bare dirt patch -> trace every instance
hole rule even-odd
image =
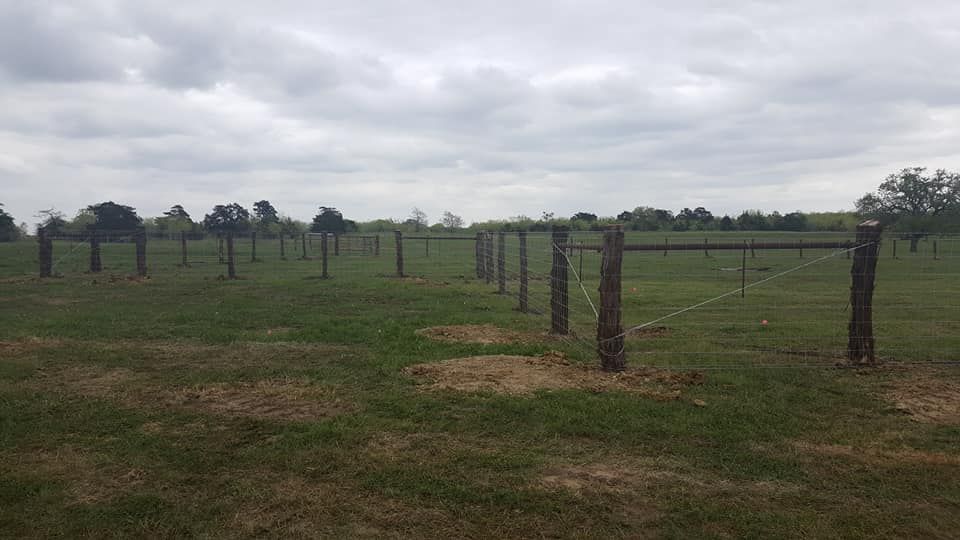
[[[911,448],[885,449],[870,446],[862,447],[856,447],[849,445],[812,443],[805,441],[793,441],[792,446],[800,453],[809,455],[846,458],[878,466],[901,466],[905,464],[944,465],[960,466],[960,454],[951,454],[940,452],[919,450]]]
[[[398,279],[404,283],[408,283],[417,285],[437,287],[444,287],[450,284],[447,282],[430,280],[422,277],[410,276],[406,276]]]
[[[491,392],[515,395],[529,395],[539,390],[581,389],[595,392],[612,391],[631,392],[662,401],[679,399],[683,388],[690,385],[703,383],[703,375],[696,372],[673,372],[648,368],[631,370],[619,373],[608,373],[595,368],[570,364],[562,353],[551,352],[539,357],[498,355],[491,355],[452,359],[436,363],[418,364],[405,368],[406,373],[424,381],[422,387],[432,390],[454,390],[468,392]]]
[[[307,382],[293,379],[277,379],[243,383],[222,383],[202,385],[174,390],[167,394],[166,402],[172,406],[199,409],[230,416],[295,421],[306,421],[327,418],[351,411],[352,405],[338,398],[331,392]]]
[[[893,403],[894,408],[910,417],[914,421],[926,423],[956,425],[960,424],[960,381],[941,370],[918,368],[895,374],[894,379],[885,393],[887,398]]]
[[[17,340],[7,341],[0,341],[0,356],[4,356],[8,355],[12,356],[22,354],[41,349],[57,347],[61,345],[62,341],[57,339],[33,337],[28,337]]]
[[[509,330],[487,324],[481,325],[454,325],[430,327],[418,330],[414,333],[418,335],[439,341],[457,343],[490,344],[505,344],[541,342],[549,338],[547,334],[539,335]]]

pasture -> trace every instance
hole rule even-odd
[[[476,275],[473,241],[405,240],[403,278],[397,277],[393,235],[382,235],[380,256],[343,236],[339,255],[328,254],[329,279],[322,279],[318,240],[287,242],[282,261],[277,240],[261,239],[253,262],[248,239],[236,242],[237,280],[227,280],[215,239],[191,241],[183,268],[179,241],[149,239],[147,249],[148,279],[136,279],[132,245],[103,243],[103,273],[86,274],[90,249],[82,242],[54,241],[55,278],[38,279],[36,242],[0,243],[0,537],[513,537],[770,538],[954,537],[960,526],[960,267],[960,239],[927,237],[915,254],[885,238],[878,265],[874,317],[881,368],[838,369],[846,344],[851,261],[831,250],[709,251],[627,253],[622,270],[624,326],[641,325],[727,294],[627,335],[628,372],[622,376],[596,372],[595,312],[601,258],[593,251],[569,251],[569,336],[551,336],[549,279],[552,252],[549,237],[530,233],[530,313],[517,310],[518,238],[506,238],[507,295]],[[663,241],[664,235],[628,233],[628,241]],[[701,241],[704,234],[670,234],[670,242]],[[769,241],[825,236],[751,235]],[[709,240],[744,239],[744,234],[709,234]],[[573,233],[573,242],[597,240],[597,233]]]

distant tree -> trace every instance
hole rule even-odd
[[[624,211],[617,215],[617,221],[624,222],[632,222],[634,219],[634,215],[632,211],[626,210],[628,211]]]
[[[158,231],[163,232],[177,233],[182,232],[189,232],[194,230],[196,226],[188,212],[182,206],[178,204],[171,207],[170,210],[163,212],[163,216],[154,219],[154,225]]]
[[[225,205],[216,205],[210,214],[205,215],[203,222],[203,228],[208,231],[221,233],[228,232],[232,232],[236,233],[249,231],[251,227],[250,216],[250,212],[237,203],[233,203]]]
[[[189,214],[182,205],[177,204],[172,206],[170,210],[163,212],[163,215],[169,218],[176,219],[192,221]]]
[[[876,218],[902,231],[921,233],[911,236],[911,251],[916,251],[917,241],[924,233],[947,229],[953,224],[960,213],[960,173],[949,172],[943,169],[938,169],[931,175],[926,174],[926,167],[915,167],[904,169],[887,177],[875,193],[868,193],[856,202],[856,207],[859,214],[864,217]]]
[[[417,207],[414,207],[411,212],[410,216],[406,222],[414,226],[415,232],[420,232],[421,228],[428,226],[427,214],[421,210]]]
[[[745,211],[736,219],[739,230],[751,230],[755,231],[770,230],[770,224],[766,216],[760,210],[754,210],[750,211]]]
[[[731,231],[736,229],[736,225],[729,215],[724,215],[720,222],[719,229],[722,231]]]
[[[455,230],[463,228],[464,224],[464,221],[461,216],[456,215],[449,211],[444,211],[442,217],[441,222],[443,227],[449,230]]]
[[[256,218],[256,223],[257,229],[264,232],[271,230],[272,226],[276,225],[279,221],[278,212],[268,200],[262,200],[261,201],[255,202],[253,206],[253,212]]]
[[[556,215],[552,212],[548,212],[544,211],[542,213],[540,221],[543,222],[550,222],[554,220],[555,216]]]
[[[777,230],[801,232],[807,229],[807,219],[806,215],[798,211],[795,211],[782,216],[780,218],[773,227]]]
[[[300,221],[294,219],[288,216],[283,216],[278,219],[279,234],[294,235],[302,233],[307,230],[306,224]]]
[[[0,242],[9,242],[17,240],[20,235],[20,229],[16,226],[14,218],[2,208],[3,204],[0,202]]]
[[[34,216],[40,219],[38,227],[42,228],[49,234],[59,234],[65,230],[67,223],[64,213],[51,207],[51,208],[38,211],[38,215]]]
[[[344,220],[341,212],[333,207],[320,206],[318,214],[313,219],[310,229],[313,232],[331,232],[344,233],[346,228]]]
[[[588,223],[592,223],[598,220],[598,215],[592,213],[586,212],[578,212],[571,217],[571,221],[584,221]]]
[[[88,206],[85,210],[94,216],[94,226],[98,229],[102,230],[121,231],[129,231],[137,228],[142,225],[142,220],[137,214],[134,208],[128,206],[115,203],[111,201]]]

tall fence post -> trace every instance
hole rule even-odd
[[[598,353],[602,369],[606,371],[623,371],[626,366],[626,358],[623,335],[621,302],[622,276],[622,265],[624,242],[624,233],[621,225],[612,225],[604,232],[600,284],[600,299],[599,316],[597,329]]]
[[[803,238],[799,239],[799,256],[802,260],[803,257]]]
[[[305,260],[308,258],[307,255],[307,248],[306,233],[301,233],[301,241],[302,255],[301,259]]]
[[[892,258],[895,259],[897,258],[897,242],[895,238],[893,241],[892,239]]]
[[[222,233],[217,233],[218,251],[218,263],[222,265],[225,261],[224,254],[224,239]]]
[[[327,279],[328,277],[328,238],[327,233],[324,232],[321,238],[322,267],[322,278]]]
[[[285,241],[284,234],[280,233],[279,237],[280,243],[280,256],[281,260],[285,260],[286,259],[285,252]]]
[[[236,279],[235,255],[234,248],[234,243],[233,232],[227,234],[226,241],[226,245],[228,272],[228,279]]]
[[[751,258],[755,258],[756,257],[755,248],[754,250],[755,239],[751,239],[750,242],[750,246]]]
[[[476,274],[478,279],[482,279],[484,276],[484,267],[483,244],[483,232],[476,232],[475,248],[476,268]]]
[[[379,257],[380,253],[380,237],[378,233],[374,238],[374,255],[378,257]]]
[[[937,240],[933,240],[933,256],[934,260],[939,260],[938,249]]]
[[[498,234],[498,243],[497,266],[498,288],[498,294],[506,294],[506,269],[505,258],[506,254],[505,247],[505,239],[506,233],[501,230]]]
[[[102,271],[101,249],[100,240],[96,232],[90,230],[90,260],[89,271],[92,273],[98,273]]]
[[[856,364],[868,363],[872,365],[876,363],[872,318],[872,305],[876,271],[882,227],[877,220],[869,220],[857,225],[856,245],[851,270],[852,281],[850,301],[852,308],[848,331],[849,335],[847,357],[850,362]]]
[[[251,231],[251,262],[257,262],[256,252],[257,242],[257,235],[256,231]]]
[[[427,236],[425,242],[425,257],[429,258],[430,254],[430,238],[431,237]]]
[[[44,227],[38,227],[39,261],[39,273],[41,278],[48,278],[52,276],[52,258],[53,252],[52,241],[49,237]]]
[[[484,270],[486,284],[491,284],[494,276],[493,249],[493,232],[487,232],[485,240],[485,272]]]
[[[135,232],[136,258],[137,275],[144,278],[147,274],[146,255],[146,244],[147,238],[145,229],[142,227]]]
[[[518,231],[519,241],[519,268],[520,272],[519,297],[519,308],[522,313],[526,313],[529,311],[528,298],[528,270],[527,247],[527,231]]]
[[[565,335],[569,333],[568,276],[567,264],[561,246],[567,241],[568,233],[566,229],[558,227],[553,231],[551,249],[553,255],[550,281],[551,293],[551,333]]]
[[[402,233],[400,230],[395,230],[394,233],[395,237],[396,257],[397,276],[403,278],[404,274],[403,246]]]
[[[706,237],[704,240],[704,253],[705,257],[709,257],[708,244],[708,240]]]
[[[340,254],[340,237],[339,233],[334,232],[333,234],[334,240],[334,256],[339,256]]]
[[[186,232],[182,231],[180,234],[181,252],[181,264],[184,268],[188,266],[188,258],[187,241]]]

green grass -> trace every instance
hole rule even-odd
[[[0,245],[0,537],[554,537],[775,538],[953,537],[960,526],[960,426],[956,413],[960,376],[955,368],[932,367],[932,361],[958,361],[958,259],[945,238],[934,261],[929,242],[913,255],[901,243],[897,260],[884,244],[876,297],[878,346],[884,359],[909,363],[906,368],[855,371],[830,368],[844,347],[850,263],[842,256],[661,323],[669,328],[665,336],[628,339],[629,364],[711,367],[702,385],[682,387],[680,400],[656,401],[632,393],[579,390],[539,391],[529,396],[420,390],[404,366],[478,354],[538,354],[560,348],[576,363],[592,364],[592,311],[579,287],[571,283],[571,325],[578,337],[559,342],[545,337],[500,346],[434,342],[413,333],[426,326],[486,323],[539,335],[549,327],[549,246],[542,237],[531,237],[531,304],[546,314],[516,312],[516,299],[475,278],[472,242],[432,242],[429,259],[424,241],[405,243],[406,271],[427,281],[395,280],[392,240],[383,238],[380,258],[348,253],[330,257],[330,280],[319,279],[318,241],[305,262],[288,242],[288,260],[281,262],[275,240],[258,243],[259,262],[249,262],[249,246],[238,241],[238,281],[223,280],[214,242],[191,243],[190,268],[180,268],[176,242],[149,241],[150,280],[126,280],[134,270],[132,245],[104,244],[104,273],[86,274],[86,247],[56,242],[59,278],[36,280],[36,249],[32,242]],[[624,323],[641,323],[739,287],[740,274],[717,269],[740,266],[740,252],[684,253],[627,254],[624,269]],[[755,281],[828,253],[761,252],[747,267],[770,267],[747,276]],[[930,397],[943,414],[926,419],[895,407],[904,392]],[[584,253],[584,287],[595,299],[599,262],[596,254]],[[508,256],[509,291],[516,292],[516,258]],[[516,253],[516,238],[509,239],[508,254]]]

